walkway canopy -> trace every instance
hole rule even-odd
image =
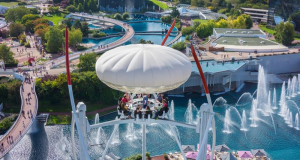
[[[128,45],[119,47],[106,52],[97,60],[96,67],[96,72],[100,80],[111,88],[130,93],[144,93],[148,94],[155,93],[159,93],[174,89],[183,84],[190,76],[192,69],[191,61],[182,53],[169,47],[149,44],[136,44],[134,45]]]
[[[215,147],[215,150],[219,152],[226,152],[230,150],[229,147],[224,144],[223,145],[219,145]]]
[[[251,150],[251,151],[253,155],[253,156],[258,157],[266,157],[267,156],[265,151],[263,150],[265,149],[258,149],[256,150]]]

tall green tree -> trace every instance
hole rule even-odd
[[[178,7],[174,7],[172,10],[171,15],[173,17],[178,17],[179,19],[180,13],[177,8]]]
[[[96,53],[86,53],[88,54],[80,55],[79,60],[80,61],[77,65],[78,69],[82,72],[89,71],[95,71],[96,57],[97,57]]]
[[[5,45],[7,44],[0,44],[0,59],[2,59],[3,60],[5,64],[12,64],[18,62],[14,59],[13,54],[13,53],[8,46]]]
[[[81,27],[81,23],[80,20],[75,20],[74,24],[73,25],[74,28],[77,29],[79,28],[80,30],[82,26]]]
[[[18,23],[11,23],[9,27],[9,32],[11,37],[17,37],[22,33],[24,32],[25,28],[22,24]]]
[[[83,35],[80,29],[78,29],[72,28],[69,33],[69,45],[72,47],[74,47],[78,44],[82,42],[82,37]]]
[[[95,0],[89,0],[88,6],[90,11],[91,10],[93,12],[99,11],[98,10],[98,8]]]
[[[87,22],[83,22],[82,25],[81,31],[82,31],[83,36],[88,36],[88,29],[89,31],[88,23]]]
[[[191,0],[191,6],[198,6],[198,4],[197,0]]]
[[[21,19],[21,23],[24,24],[29,20],[35,20],[39,18],[41,18],[37,15],[31,14],[26,14],[28,15],[24,15]]]
[[[289,45],[293,42],[295,34],[294,25],[292,23],[288,22],[282,22],[276,26],[275,29],[276,33],[275,34],[275,38],[276,40],[284,45]]]
[[[296,30],[300,31],[300,12],[295,12],[291,15],[291,19],[296,25]]]
[[[88,12],[89,11],[88,0],[85,0],[83,6],[85,12]]]
[[[130,17],[128,13],[126,12],[125,11],[122,15],[122,19],[125,20],[126,20]]]
[[[47,52],[56,53],[57,53],[61,50],[63,41],[64,41],[63,33],[62,32],[59,28],[54,26],[55,27],[49,27],[49,29],[46,33],[45,36],[46,42],[47,40],[46,47]]]
[[[80,3],[79,2],[77,9],[79,12],[83,12],[84,10],[83,5]]]
[[[251,29],[253,25],[253,22],[250,15],[244,14],[240,16],[243,16],[245,19],[245,24],[247,29]]]
[[[5,15],[5,19],[7,22],[11,22],[20,21],[23,16],[30,13],[30,10],[26,8],[23,6],[19,7],[13,8],[8,9]]]
[[[121,14],[117,13],[114,15],[114,18],[118,20],[122,20],[122,18]]]

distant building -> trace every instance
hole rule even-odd
[[[216,38],[216,39],[222,36],[231,37],[254,37],[267,38],[266,34],[260,30],[246,29],[238,29],[222,28],[214,28],[212,38]]]
[[[144,7],[145,9],[146,0],[98,0],[100,11],[118,12],[140,12]]]
[[[0,4],[0,14],[5,14],[8,9],[8,7],[2,6]]]
[[[268,18],[268,12],[270,11],[262,9],[246,8],[240,8],[242,9],[242,13],[250,15],[252,20],[256,22],[267,22]]]

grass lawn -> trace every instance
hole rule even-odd
[[[0,4],[1,6],[10,7],[17,5],[18,5],[18,2],[0,2]]]
[[[270,34],[274,35],[276,32],[275,30],[267,28],[266,27],[265,25],[259,25],[260,29]]]
[[[198,19],[193,19],[193,23],[194,22],[206,23],[210,20]]]
[[[60,15],[56,15],[58,14],[54,15],[51,17],[47,16],[43,16],[43,18],[48,19],[48,20],[53,22],[54,25],[58,25],[60,21],[64,20],[65,18],[64,19],[62,14]]]
[[[157,0],[149,0],[158,6],[162,9],[165,10],[169,8],[167,4],[164,3]]]

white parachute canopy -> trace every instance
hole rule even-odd
[[[191,61],[182,53],[172,48],[158,45],[146,44],[135,44],[131,45],[121,46],[106,52],[97,60],[96,67],[96,71],[97,75],[101,81],[110,87],[124,92],[135,93],[144,93],[148,94],[155,93],[160,93],[177,88],[185,82],[190,76],[192,69]]]

